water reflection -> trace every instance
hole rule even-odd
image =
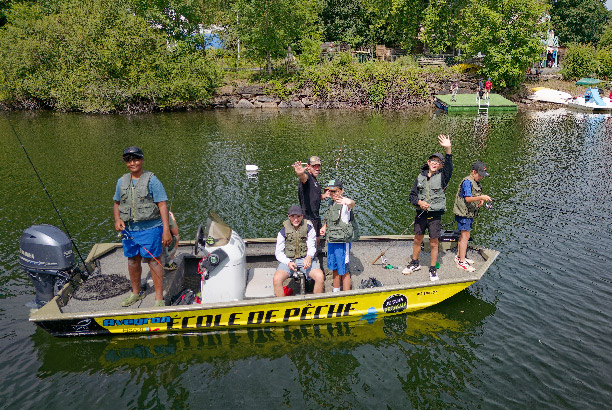
[[[206,374],[215,380],[206,380],[208,385],[218,386],[237,369],[252,373],[251,364],[273,361],[292,363],[276,370],[299,383],[300,389],[291,388],[291,395],[303,392],[304,399],[316,407],[341,408],[346,392],[356,388],[355,381],[372,377],[390,377],[400,383],[406,395],[414,405],[426,402],[442,387],[449,391],[460,390],[469,377],[470,364],[478,360],[474,353],[473,337],[479,334],[482,321],[495,312],[495,306],[466,292],[462,292],[436,308],[421,312],[378,319],[372,324],[362,321],[341,321],[317,326],[279,327],[195,334],[157,335],[153,337],[129,337],[66,339],[55,339],[39,329],[31,336],[40,365],[37,375],[40,379],[53,379],[67,373],[86,374],[103,373],[109,376],[126,372],[141,380],[144,391],[139,394],[144,397],[159,393],[160,386],[186,385],[185,379],[196,380],[203,376],[196,369],[204,369]],[[191,402],[199,393],[195,391],[184,391],[173,399],[173,407]],[[373,364],[390,353],[395,356],[392,367],[382,370]],[[440,378],[439,360],[444,357],[448,359],[446,371],[455,375],[446,381]],[[263,390],[273,389],[264,379],[254,381]],[[418,393],[412,387],[416,384],[421,386]]]

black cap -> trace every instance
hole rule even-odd
[[[123,156],[131,155],[136,156],[142,158],[144,157],[143,151],[138,147],[136,146],[130,146],[123,151]]]
[[[326,189],[330,189],[334,188],[339,189],[343,189],[343,182],[339,179],[333,179],[328,182]]]
[[[490,175],[487,171],[486,165],[485,163],[480,161],[477,161],[473,163],[472,170],[473,170],[477,171],[480,176],[487,177]]]
[[[444,162],[444,156],[440,153],[435,153],[431,155],[428,159],[437,158],[441,161]]]
[[[301,207],[297,205],[294,205],[290,207],[288,211],[288,215],[304,215],[303,211]]]

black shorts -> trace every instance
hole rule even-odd
[[[435,216],[427,216],[427,213],[425,213],[419,217],[418,215],[415,217],[414,232],[415,235],[424,235],[426,229],[428,229],[430,238],[435,239],[440,238],[441,234],[441,215]]]
[[[318,238],[320,235],[320,230],[322,226],[322,223],[320,218],[312,218],[308,216],[305,216],[305,219],[310,220],[312,223],[315,229],[316,235]]]

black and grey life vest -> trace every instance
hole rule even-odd
[[[160,212],[157,204],[153,201],[153,197],[148,188],[150,179],[154,174],[148,171],[144,171],[135,185],[132,182],[132,178],[130,173],[124,174],[122,178],[121,189],[120,187],[121,197],[119,207],[120,217],[124,222],[152,220],[160,219]]]
[[[417,177],[418,199],[426,202],[430,204],[428,211],[446,211],[446,200],[444,188],[442,185],[442,173],[440,172],[429,178],[425,175],[421,174]]]
[[[466,180],[470,181],[472,185],[472,196],[475,197],[482,195],[482,187],[479,182],[475,181],[471,175],[469,175],[462,180],[459,186],[456,196],[453,209],[454,214],[463,217],[474,218],[478,215],[479,209],[478,205],[478,201],[468,202],[464,198],[460,196],[461,187]]]
[[[291,259],[297,259],[307,257],[307,237],[309,229],[315,229],[309,220],[303,219],[297,231],[293,226],[290,220],[286,219],[283,224],[285,236],[285,250],[284,252],[287,257]]]
[[[336,243],[345,243],[353,241],[354,237],[354,228],[353,224],[354,218],[352,209],[350,212],[350,217],[348,225],[341,218],[342,204],[333,203],[328,210],[325,216],[324,220],[327,225],[326,231],[325,233],[327,242]]]

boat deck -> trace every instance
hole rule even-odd
[[[476,272],[467,272],[458,268],[455,263],[456,243],[441,243],[438,261],[441,267],[438,271],[439,281],[433,282],[429,280],[428,268],[430,256],[427,245],[420,255],[421,269],[411,275],[403,275],[402,270],[409,261],[412,250],[412,237],[368,237],[352,244],[349,264],[352,277],[352,288],[358,289],[362,281],[371,277],[375,278],[385,286],[420,287],[447,283],[477,281],[482,276],[492,261],[486,251],[476,248],[468,248],[468,257],[475,261]],[[273,297],[272,278],[278,264],[274,257],[275,241],[270,239],[247,240],[247,265],[248,273],[245,299],[252,299]],[[186,287],[199,292],[199,278],[196,267],[198,259],[192,255],[193,246],[186,242],[180,245],[175,259],[180,267],[176,271],[164,271],[164,296],[167,303],[179,292]],[[120,244],[96,244],[90,254],[90,259],[99,261],[99,275],[108,275],[115,274],[128,278],[127,263]],[[72,297],[60,310],[65,313],[98,312],[121,309],[120,304],[125,294],[104,299],[82,300]],[[151,308],[154,303],[154,291],[148,266],[143,264],[142,282],[146,283],[145,298],[129,308]],[[324,292],[330,293],[332,289],[332,275],[326,266],[326,258],[323,253],[319,258],[326,275]],[[299,285],[292,278],[284,283],[294,289],[294,294],[299,294]],[[373,266],[372,262],[389,247],[384,256],[388,262],[384,264],[380,259]],[[385,265],[394,265],[394,269],[386,269]]]

